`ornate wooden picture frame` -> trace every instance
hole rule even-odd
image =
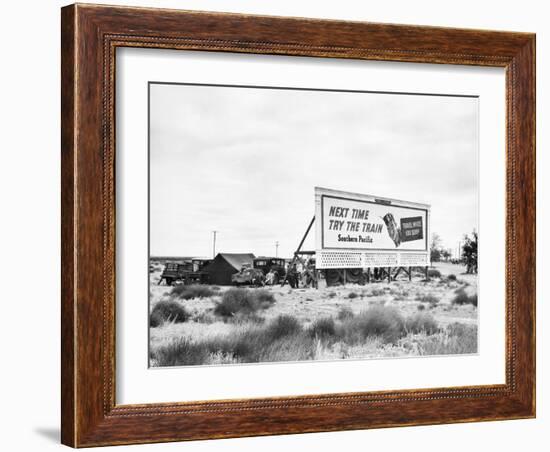
[[[529,418],[535,416],[535,38],[534,34],[429,27],[134,8],[84,5],[75,4],[62,9],[62,382],[62,443],[75,447],[189,440],[493,420]],[[197,402],[180,402],[140,405],[117,405],[115,401],[115,95],[115,50],[121,47],[227,52],[333,58],[501,67],[506,70],[506,384],[499,385],[334,394]]]

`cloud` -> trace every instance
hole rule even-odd
[[[280,242],[280,254],[291,256],[312,216],[314,208],[313,187],[319,186],[427,203],[432,205],[432,230],[440,234],[446,246],[454,247],[463,234],[477,227],[478,166],[477,145],[477,98],[412,95],[401,95],[176,85],[151,85],[150,168],[151,253],[159,255],[209,255],[211,251],[211,229],[219,230],[218,249],[230,252],[249,251],[258,254],[273,254],[275,240]],[[307,244],[312,250],[314,246],[312,239]]]

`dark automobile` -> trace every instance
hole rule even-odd
[[[237,286],[242,285],[248,285],[261,286],[264,284],[265,278],[264,274],[260,269],[252,268],[249,266],[243,266],[240,271],[232,275],[231,278],[232,283]]]
[[[276,257],[261,257],[253,259],[253,267],[256,269],[261,270],[264,275],[267,275],[271,270],[274,274],[273,283],[276,284],[280,282],[285,276],[285,259]]]

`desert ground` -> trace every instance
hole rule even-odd
[[[465,275],[465,266],[437,262],[431,269],[429,281],[421,273],[414,274],[412,282],[405,275],[392,282],[375,282],[363,285],[351,284],[336,287],[291,289],[288,284],[283,287],[279,285],[260,288],[234,288],[227,286],[166,286],[157,284],[164,265],[152,261],[150,276],[150,335],[149,362],[152,367],[191,365],[210,365],[281,361],[357,359],[453,354],[477,353],[477,275]]]

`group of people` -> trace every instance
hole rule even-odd
[[[301,269],[299,269],[295,262],[287,268],[287,276],[286,278],[291,288],[310,287],[314,287],[316,282],[315,275],[315,267],[313,261],[307,261],[305,265],[301,265]]]
[[[286,282],[288,282],[291,288],[310,287],[315,287],[315,267],[313,262],[309,261],[304,264],[297,265],[297,263],[287,264],[285,271],[286,273]],[[272,267],[265,275],[261,284],[271,286],[279,283],[283,284],[283,278]]]

